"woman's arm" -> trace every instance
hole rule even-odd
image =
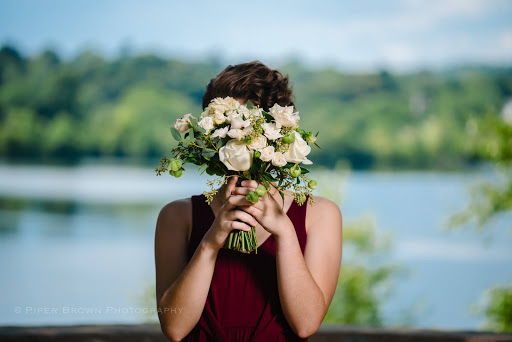
[[[278,286],[281,305],[285,316],[290,326],[299,337],[305,338],[311,336],[317,331],[325,316],[333,298],[339,276],[342,250],[342,218],[340,210],[334,202],[319,196],[315,196],[315,202],[312,206],[308,206],[306,222],[308,228],[306,248],[303,257],[293,225],[286,229],[282,229],[280,234],[276,234],[276,255]]]
[[[187,256],[188,234],[191,227],[191,204],[189,199],[184,199],[171,202],[160,211],[157,222],[155,236],[156,293],[158,312],[161,328],[164,334],[173,341],[180,341],[192,330],[199,320],[205,304],[212,278],[218,250],[211,248],[202,240],[187,265]]]

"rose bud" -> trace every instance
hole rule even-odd
[[[317,187],[317,181],[312,179],[312,180],[309,181],[308,186],[312,189],[316,189]]]
[[[256,188],[255,193],[256,193],[258,197],[263,197],[266,193],[266,188],[262,185],[260,185]]]
[[[169,169],[173,171],[176,171],[180,169],[182,165],[182,162],[178,159],[171,159],[169,163],[168,168]]]
[[[297,164],[294,165],[294,166],[289,169],[289,170],[291,176],[296,178],[300,176],[301,172],[301,169],[299,165]]]
[[[261,155],[260,151],[255,151],[254,153],[254,157],[257,158],[259,158]]]
[[[249,201],[253,203],[257,203],[259,199],[259,198],[255,191],[251,191],[247,194],[246,199]]]

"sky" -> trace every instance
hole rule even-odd
[[[253,1],[174,1],[154,0],[150,1],[120,0],[0,0],[0,44],[12,44],[26,54],[36,54],[49,47],[55,49],[65,57],[72,57],[84,49],[93,49],[107,56],[115,56],[123,49],[134,52],[150,52],[192,60],[214,57],[233,63],[257,59],[265,63],[276,64],[292,59],[310,66],[328,66],[341,69],[362,70],[381,68],[403,70],[428,67],[432,68],[463,64],[489,64],[510,65],[512,61],[512,0],[390,0],[338,1],[334,0],[296,1],[265,0]]]

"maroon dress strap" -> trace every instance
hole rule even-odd
[[[217,341],[221,342],[236,341],[252,341],[256,342],[277,341],[309,341],[300,338],[292,331],[285,318],[280,303],[277,282],[277,272],[275,256],[276,250],[274,236],[270,235],[258,248],[257,254],[248,254],[223,248],[218,253],[209,291],[201,317],[194,328],[183,341]],[[193,209],[192,228],[188,251],[189,261],[204,235],[209,229],[215,218],[211,208],[206,202],[205,195],[193,195],[191,199]],[[307,238],[305,227],[305,219],[309,196],[301,207],[294,200],[287,213],[294,226],[302,253],[305,249]]]

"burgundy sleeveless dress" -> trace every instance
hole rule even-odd
[[[210,288],[202,315],[194,328],[183,341],[193,342],[200,341],[217,341],[221,342],[236,341],[253,341],[257,342],[278,341],[309,341],[298,337],[292,330],[283,315],[278,292],[276,262],[275,258],[276,250],[274,236],[270,235],[257,250],[257,254],[248,254],[224,248],[219,249]],[[191,195],[193,220],[191,236],[188,248],[188,260],[190,260],[205,233],[208,231],[215,218],[213,211],[207,203],[204,195]],[[305,216],[309,197],[308,195],[305,203],[300,207],[294,200],[287,214],[294,225],[303,255],[306,244]]]

